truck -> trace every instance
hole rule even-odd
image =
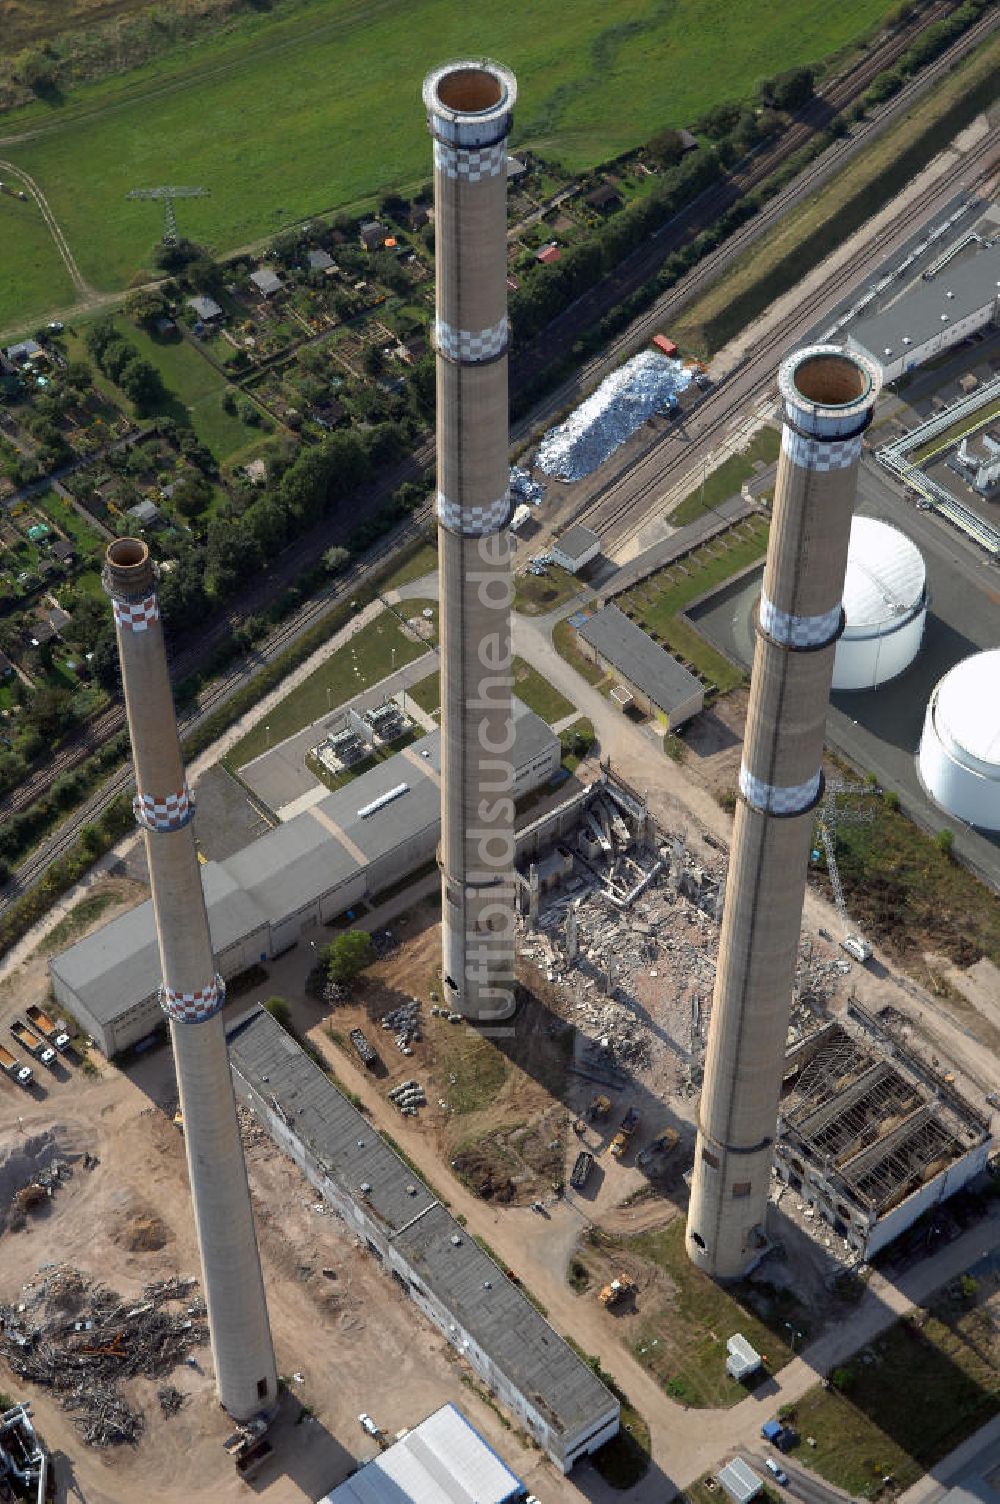
[[[609,1146],[611,1155],[618,1159],[622,1158],[627,1150],[630,1141],[640,1121],[639,1111],[635,1107],[630,1107],[621,1121],[619,1128]]]
[[[793,1427],[784,1424],[776,1419],[771,1419],[761,1425],[761,1437],[782,1452],[787,1452],[793,1447],[798,1439],[797,1433]]]
[[[593,1154],[585,1150],[578,1153],[571,1175],[571,1184],[574,1189],[580,1190],[585,1186],[592,1170],[594,1162]]]
[[[841,942],[841,948],[861,964],[867,964],[873,954],[871,946],[860,936],[856,934],[847,934]]]
[[[70,1045],[70,1036],[61,1020],[53,1022],[45,1012],[36,1005],[29,1005],[26,1010],[26,1016],[29,1024],[54,1048],[60,1053],[64,1053]]]
[[[615,1278],[599,1292],[598,1298],[601,1305],[606,1308],[613,1307],[629,1296],[635,1293],[636,1286],[634,1281],[624,1274]]]
[[[374,1067],[379,1060],[379,1056],[369,1042],[360,1028],[352,1028],[349,1033],[350,1040],[363,1064],[370,1069]]]
[[[0,1066],[6,1075],[25,1088],[29,1087],[33,1079],[33,1074],[30,1068],[21,1064],[13,1054],[2,1045],[0,1045]]]
[[[680,1137],[675,1129],[667,1128],[659,1135],[643,1150],[637,1156],[636,1163],[641,1168],[659,1167],[676,1146]]]
[[[11,1022],[10,1031],[16,1042],[47,1066],[51,1066],[56,1058],[55,1051],[45,1043],[43,1039],[32,1031],[22,1020],[16,1018]]]

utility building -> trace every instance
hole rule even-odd
[[[297,1044],[266,1011],[258,1008],[229,1032],[230,1060],[238,1099],[250,1108],[277,1145],[288,1154],[393,1280],[441,1332],[454,1350],[563,1472],[618,1433],[620,1404],[521,1292]]]
[[[877,364],[886,383],[949,349],[996,320],[1000,295],[1000,240],[969,259],[943,268],[931,278],[918,280],[883,311],[849,326],[847,347]]]
[[[231,856],[200,869],[217,969],[226,980],[293,947],[305,930],[330,921],[362,901],[371,900],[434,858],[441,827],[441,733],[435,731]],[[155,923],[149,901],[117,917],[50,960],[49,970],[54,994],[110,1058],[149,1034],[162,1018],[157,995]],[[518,800],[548,782],[560,767],[560,743],[546,724],[517,701],[514,725],[513,796]]]
[[[320,1504],[515,1504],[526,1496],[524,1484],[502,1461],[456,1406],[447,1404],[401,1437],[324,1498]]]
[[[577,636],[587,647],[594,662],[620,676],[629,692],[628,700],[618,695],[619,703],[635,703],[644,714],[661,713],[674,731],[702,710],[704,701],[704,688],[701,682],[615,604],[609,604],[583,622]]]

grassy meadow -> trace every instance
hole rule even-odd
[[[629,149],[664,125],[686,125],[714,102],[749,94],[759,77],[839,51],[880,18],[886,0],[801,1],[799,7],[762,7],[750,0],[621,0],[611,13],[603,0],[563,0],[543,11],[523,0],[472,12],[446,0],[305,0],[292,16],[239,28],[166,56],[147,68],[7,115],[0,121],[0,152],[37,177],[87,279],[100,291],[121,288],[148,262],[162,225],[158,205],[125,200],[130,188],[174,181],[204,186],[212,197],[178,203],[182,232],[223,254],[314,213],[361,205],[389,187],[414,188],[430,176],[430,150],[420,97],[421,76],[432,63],[466,52],[496,55],[515,68],[520,83],[514,142],[532,145],[576,171]],[[0,287],[0,328],[19,315],[19,300],[6,277]],[[15,239],[17,262],[27,254]]]

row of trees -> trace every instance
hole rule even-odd
[[[141,414],[147,412],[164,393],[159,373],[152,363],[140,355],[139,350],[120,335],[111,317],[105,317],[92,324],[85,336],[86,348],[100,370],[121,389]]]

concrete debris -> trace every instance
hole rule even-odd
[[[194,1278],[174,1278],[147,1284],[138,1300],[127,1300],[65,1264],[41,1272],[23,1289],[21,1299],[15,1306],[0,1307],[0,1354],[17,1377],[51,1388],[62,1407],[76,1416],[74,1422],[86,1444],[102,1447],[136,1442],[143,1433],[144,1417],[120,1392],[120,1384],[133,1377],[166,1378],[182,1363],[191,1361],[191,1349],[209,1342],[203,1302],[194,1294]],[[182,1310],[169,1309],[182,1302]]]
[[[173,1385],[168,1384],[158,1387],[157,1392],[157,1397],[163,1413],[168,1416],[178,1413],[185,1401],[186,1396]]]

